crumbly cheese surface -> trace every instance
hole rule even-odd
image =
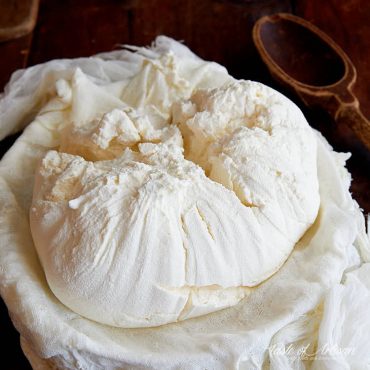
[[[58,97],[69,107],[69,116],[59,127],[60,136],[56,148],[46,153],[37,170],[30,216],[32,236],[51,290],[65,305],[86,318],[116,327],[135,327],[156,326],[202,315],[235,305],[249,294],[251,288],[261,283],[277,271],[286,260],[297,242],[315,220],[320,202],[317,173],[316,140],[303,115],[293,103],[272,89],[256,82],[233,80],[221,67],[201,61],[181,59],[170,53],[155,61],[145,60],[136,75],[118,89],[107,91],[94,84],[78,69],[70,80],[62,79],[57,82]]]

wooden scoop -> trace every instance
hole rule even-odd
[[[39,0],[0,0],[0,42],[1,42],[17,38],[25,35],[29,33],[34,29],[36,22],[39,5]]]
[[[359,102],[351,90],[357,75],[355,67],[347,55],[329,36],[307,21],[299,17],[284,13],[261,17],[255,24],[253,30],[253,40],[262,59],[275,79],[283,85],[294,91],[303,101],[308,106],[313,107],[318,106],[328,111],[338,125],[345,124],[351,128],[356,135],[370,151],[370,123],[359,109]]]

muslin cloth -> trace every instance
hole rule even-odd
[[[253,290],[249,296],[234,307],[198,318],[154,328],[138,329],[113,328],[86,319],[68,309],[55,298],[49,288],[34,248],[29,226],[29,211],[35,167],[47,150],[56,146],[58,133],[52,122],[42,124],[42,113],[38,123],[27,126],[40,111],[45,114],[55,111],[55,120],[63,119],[63,99],[56,105],[47,105],[48,98],[54,94],[59,78],[69,79],[78,67],[95,84],[104,87],[107,92],[124,88],[125,84],[139,69],[144,58],[156,59],[170,51],[180,58],[199,58],[183,45],[167,37],[159,36],[151,48],[134,48],[102,54],[94,57],[69,60],[57,60],[15,72],[0,99],[0,139],[25,127],[24,132],[0,162],[0,292],[9,310],[13,323],[21,335],[22,347],[34,369],[227,369],[370,369],[370,241],[365,229],[365,218],[349,191],[351,178],[344,166],[348,155],[334,152],[322,136],[316,132],[318,147],[318,170],[321,202],[319,214],[314,224],[297,244],[289,259],[275,275]]]

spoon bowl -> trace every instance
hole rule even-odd
[[[370,151],[370,124],[359,109],[359,103],[352,91],[357,75],[355,67],[346,53],[326,34],[309,22],[299,17],[284,12],[260,18],[253,27],[253,39],[260,56],[274,78],[283,85],[296,93],[308,107],[319,107],[329,112],[338,125],[348,125]]]

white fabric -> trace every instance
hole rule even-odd
[[[280,270],[268,280],[251,291],[250,295],[236,306],[198,318],[154,328],[136,329],[115,328],[85,319],[67,308],[56,299],[48,287],[34,248],[29,226],[29,210],[35,166],[41,157],[58,142],[58,123],[65,118],[61,106],[66,103],[62,98],[43,107],[41,115],[56,112],[53,125],[31,124],[0,162],[0,292],[10,311],[12,319],[22,338],[22,345],[34,368],[89,369],[226,369],[301,369],[311,366],[316,369],[369,369],[370,363],[368,347],[370,343],[370,315],[366,312],[370,302],[369,265],[363,262],[370,262],[370,242],[365,230],[364,216],[349,192],[350,177],[344,167],[347,155],[335,153],[321,136],[317,133],[319,183],[321,203],[318,219],[297,244],[292,254]],[[101,58],[84,58],[71,61],[53,61],[15,74],[0,101],[0,138],[26,125],[51,95],[55,94],[55,82],[62,77],[69,79],[78,67],[96,83],[107,89],[121,89],[134,74],[144,57],[156,58],[170,49],[177,55],[192,55],[185,47],[168,38],[160,37],[154,49],[141,49],[135,54],[126,51],[103,54]]]

